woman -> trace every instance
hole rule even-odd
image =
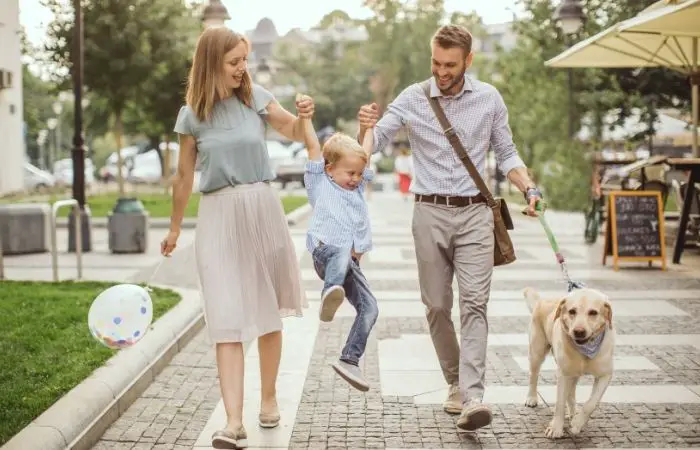
[[[410,194],[409,191],[410,185],[413,175],[413,164],[412,157],[408,148],[406,147],[402,147],[399,154],[395,159],[394,168],[395,173],[397,173],[399,180],[399,189],[405,201]]]
[[[260,356],[261,394],[260,427],[278,426],[280,418],[276,397],[276,383],[282,348],[282,317],[291,315],[300,316],[307,301],[303,298],[297,257],[278,195],[269,183],[273,178],[265,142],[266,123],[291,140],[303,141],[302,118],[311,118],[315,106],[310,98],[297,103],[298,119],[281,107],[270,92],[252,82],[246,66],[250,45],[244,37],[224,27],[216,27],[204,30],[197,43],[187,86],[186,105],[180,111],[174,129],[179,134],[180,152],[176,179],[173,185],[173,207],[169,232],[161,244],[163,256],[168,256],[175,249],[185,208],[192,190],[195,162],[198,156],[201,167],[200,190],[203,194],[200,201],[195,242],[195,251],[209,337],[216,346],[216,356],[221,392],[227,416],[227,426],[212,436],[213,448],[240,448],[246,446],[247,435],[242,423],[244,374],[244,343],[257,338]]]

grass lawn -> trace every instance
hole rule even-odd
[[[151,218],[165,218],[170,217],[172,200],[170,195],[166,195],[162,193],[130,193],[125,196],[138,198],[149,212]],[[107,217],[114,207],[119,196],[117,193],[109,193],[89,196],[85,199],[90,208],[92,217]],[[282,203],[286,214],[308,202],[306,196],[290,196],[281,196]],[[185,211],[185,217],[196,217],[198,209],[200,194],[196,193],[191,196]],[[70,208],[65,208],[59,212],[59,216],[67,217],[70,212]],[[47,201],[45,200],[34,200],[30,197],[19,200],[13,200],[18,202]],[[48,201],[52,203],[57,200],[64,197],[51,197]]]
[[[117,283],[91,282],[62,282],[58,283],[1,281],[0,289],[0,388],[0,447],[66,393],[78,384],[117,352],[102,345],[92,338],[87,325],[88,310],[93,300],[100,292]],[[151,294],[154,305],[154,321],[180,301],[180,295],[172,291],[154,288]]]

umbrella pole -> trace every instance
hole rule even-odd
[[[698,151],[698,118],[699,98],[700,70],[698,66],[698,37],[693,37],[692,44],[692,50],[693,54],[692,63],[693,65],[690,76],[691,84],[691,110],[693,127],[692,128],[692,154],[694,158],[700,157],[700,153]]]

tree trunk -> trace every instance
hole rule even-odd
[[[163,177],[164,171],[164,160],[163,153],[160,148],[161,136],[157,135],[149,136],[149,142],[151,147],[157,152],[161,166],[161,174]]]
[[[124,163],[121,152],[122,146],[122,114],[121,110],[117,110],[115,120],[115,137],[117,148],[117,176],[119,197],[123,197],[125,194],[123,172],[122,173]]]
[[[164,136],[165,147],[163,160],[162,164],[163,172],[163,178],[164,192],[167,196],[169,192],[171,173],[171,168],[170,170],[171,162],[171,153],[169,137],[168,134]]]

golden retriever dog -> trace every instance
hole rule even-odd
[[[526,288],[523,293],[532,313],[529,331],[529,354],[530,372],[529,391],[525,404],[530,407],[535,407],[538,402],[537,383],[541,367],[550,349],[557,366],[557,393],[553,417],[545,432],[546,437],[554,439],[562,437],[564,433],[565,411],[565,403],[568,408],[570,420],[570,435],[576,435],[580,433],[603,396],[611,380],[613,372],[613,358],[615,335],[612,317],[612,308],[607,296],[599,291],[587,288],[576,289],[562,298],[550,300],[539,298],[539,294],[532,288]],[[595,377],[591,395],[580,411],[576,414],[576,388],[579,378],[587,373]]]

